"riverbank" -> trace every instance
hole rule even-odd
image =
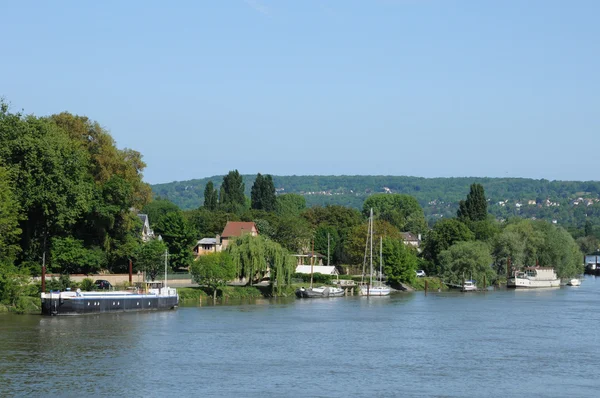
[[[263,298],[278,297],[292,297],[297,289],[306,285],[305,281],[284,287],[281,292],[276,292],[269,286],[226,286],[218,290],[217,298],[217,302],[224,302],[230,300],[239,300]],[[21,296],[16,299],[14,305],[0,304],[0,313],[33,314],[41,314],[41,308],[40,299],[39,294],[35,296]],[[209,299],[212,303],[212,295],[206,287],[198,286],[190,287],[177,287],[181,305],[207,302]],[[425,278],[417,278],[413,284],[407,286],[414,291],[423,291],[425,286],[425,281],[428,281],[428,290],[448,290],[438,278],[429,277]],[[78,288],[81,282],[74,278],[68,280],[67,284],[72,288]],[[119,281],[120,283],[114,287],[125,289],[126,282]],[[52,283],[58,283],[58,280],[52,280]],[[58,284],[56,288],[62,288]]]

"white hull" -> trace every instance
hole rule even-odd
[[[549,288],[560,287],[560,279],[548,280],[533,280],[525,278],[515,278],[513,277],[507,280],[507,288]]]
[[[567,282],[568,287],[569,286],[579,286],[581,285],[581,281],[579,279],[575,278],[574,278]]]
[[[362,286],[360,287],[361,295],[368,296],[386,296],[390,294],[391,290],[389,287],[385,286],[371,286],[370,288],[366,286]]]

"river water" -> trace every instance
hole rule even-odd
[[[425,397],[525,397],[600,397],[600,382],[597,377],[600,360],[599,326],[600,278],[587,277],[580,287],[527,291],[499,290],[482,293],[400,293],[387,297],[365,298],[259,300],[244,304],[209,306],[189,306],[166,312],[93,315],[76,317],[0,316],[0,396],[140,396],[288,397],[301,395],[305,397],[394,396]]]

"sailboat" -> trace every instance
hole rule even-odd
[[[367,240],[367,246],[370,246],[370,274],[369,283],[360,285],[360,291],[362,295],[369,296],[386,296],[390,294],[391,289],[383,284],[382,279],[382,240],[380,237],[380,266],[378,278],[379,279],[375,285],[373,283],[373,209],[371,208],[370,212],[368,233]],[[363,277],[364,273],[365,264],[363,264]],[[365,263],[366,261],[366,252],[365,254]]]
[[[300,287],[302,288],[297,289],[295,293],[298,298],[318,298],[339,297],[344,296],[344,290],[339,287],[331,287],[327,286],[313,287],[313,278],[314,254],[314,240],[313,242],[313,254],[311,257],[311,274],[310,287],[308,288]]]

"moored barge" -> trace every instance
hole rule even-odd
[[[84,292],[79,289],[75,291],[55,291],[41,294],[42,314],[51,316],[58,315],[71,315],[94,314],[110,312],[146,311],[159,310],[167,310],[176,308],[180,300],[176,289],[162,286],[162,282],[148,282],[145,291],[132,291]]]

